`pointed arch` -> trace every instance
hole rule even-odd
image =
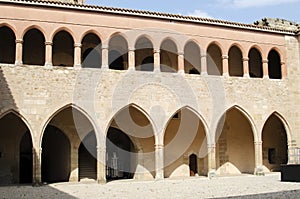
[[[186,176],[190,176],[190,167],[187,162],[183,161],[185,157],[188,157],[191,152],[196,152],[197,169],[193,169],[199,173],[199,175],[207,175],[208,169],[208,145],[210,145],[210,136],[208,132],[208,128],[206,123],[203,117],[196,111],[192,108],[188,106],[184,106],[171,115],[168,121],[165,125],[163,129],[164,151],[164,173],[165,177]]]
[[[263,146],[263,164],[267,169],[269,171],[280,171],[280,165],[283,164],[287,164],[288,162],[288,144],[291,138],[289,138],[289,129],[286,122],[282,116],[276,112],[273,112],[267,119],[264,124],[261,134]]]
[[[262,56],[261,51],[257,46],[253,46],[249,51],[248,55],[249,61],[249,73],[250,77],[257,78],[262,78],[263,76]]]
[[[234,174],[249,173],[253,174],[255,166],[255,153],[254,142],[258,141],[257,137],[256,128],[252,118],[248,112],[244,109],[237,105],[235,105],[225,111],[225,113],[219,119],[215,134],[216,150],[217,174],[222,175]],[[243,154],[247,153],[247,157]]]
[[[269,78],[272,79],[280,79],[282,78],[282,74],[281,61],[282,60],[281,55],[277,49],[275,48],[274,48],[270,50],[268,54],[268,66]]]
[[[120,33],[116,33],[112,35],[109,40],[109,68],[115,70],[127,70],[128,68],[128,41],[124,34]]]
[[[81,59],[82,67],[91,68],[100,68],[102,64],[102,53],[101,49],[102,43],[100,37],[96,34],[91,31],[89,32],[87,32],[81,41],[82,46],[81,49]]]

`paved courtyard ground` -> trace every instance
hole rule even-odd
[[[194,177],[182,179],[168,179],[156,181],[137,181],[131,180],[113,181],[103,185],[97,184],[93,182],[69,183],[59,183],[41,186],[40,187],[24,186],[4,186],[0,187],[0,198],[66,198],[70,199],[81,198],[86,198],[90,199],[99,198],[169,198],[183,198],[187,199],[192,198],[241,198],[300,198],[300,183],[280,182],[280,173],[273,173],[265,176],[258,176],[248,175],[225,177],[217,177],[213,179],[210,179],[202,177]]]

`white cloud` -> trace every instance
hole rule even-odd
[[[204,18],[214,18],[210,16],[207,12],[200,10],[196,9],[198,10],[194,10],[194,11],[187,14],[190,16],[192,16]]]
[[[258,7],[270,6],[284,4],[291,3],[300,2],[300,0],[218,0],[218,1],[220,4],[232,7],[241,8]]]

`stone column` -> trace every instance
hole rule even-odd
[[[211,180],[211,178],[216,176],[216,147],[215,145],[212,145],[208,146],[208,176]]]
[[[129,49],[128,56],[128,70],[134,70],[135,68],[135,49]]]
[[[70,182],[78,182],[79,180],[79,171],[78,154],[78,144],[76,143],[71,143],[71,152],[70,150],[71,155],[70,168],[71,171],[69,179]]]
[[[23,64],[22,59],[23,44],[23,40],[22,39],[18,39],[14,42],[16,42],[16,50],[15,61],[15,65],[19,66]]]
[[[106,183],[106,147],[102,146],[97,146],[97,182],[101,184],[104,183]]]
[[[223,55],[222,58],[223,72],[223,76],[229,76],[229,64],[228,59],[229,61],[229,56],[227,55]]]
[[[160,179],[164,179],[164,146],[161,144],[157,144],[159,145],[155,145],[155,170],[156,174],[155,179],[159,180]]]
[[[254,142],[255,148],[255,169],[254,174],[257,175],[264,175],[263,166],[263,162],[262,145],[262,141],[257,141],[259,142]]]
[[[75,43],[74,46],[74,68],[79,69],[77,68],[81,68],[81,50],[82,44],[80,43]]]
[[[160,72],[160,49],[154,49],[154,72]]]
[[[281,66],[282,76],[283,79],[287,77],[287,70],[285,62],[281,62]]]
[[[102,45],[102,64],[101,68],[106,69],[110,68],[109,67],[109,52],[108,45]]]
[[[33,185],[36,186],[40,185],[42,182],[42,174],[41,168],[42,156],[42,148],[34,148],[33,146],[32,150],[33,160]]]
[[[202,75],[207,75],[208,74],[207,71],[207,54],[202,54],[201,57],[201,72],[200,70],[201,74]]]
[[[263,78],[269,78],[268,65],[268,60],[267,59],[263,59],[262,61],[263,67]]]
[[[52,60],[52,47],[53,43],[51,42],[45,42],[45,52],[46,50],[45,55],[45,67],[47,68],[51,68],[53,67]]]
[[[243,60],[243,74],[244,72],[243,76],[246,77],[250,77],[249,74],[249,58],[248,57],[244,57]]]
[[[178,73],[183,74],[185,73],[184,68],[184,52],[178,52]]]

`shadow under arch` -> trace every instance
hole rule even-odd
[[[230,175],[235,174],[248,173],[253,174],[255,167],[255,153],[254,142],[258,142],[257,137],[256,128],[252,119],[250,115],[243,109],[239,106],[235,105],[228,109],[226,111],[219,119],[218,123],[214,137],[216,144],[216,153],[217,171],[217,175]]]
[[[163,129],[164,145],[164,177],[177,177],[190,176],[192,170],[193,172],[197,171],[197,175],[207,175],[208,171],[208,145],[210,145],[210,136],[208,132],[208,127],[203,117],[195,110],[188,106],[184,106],[178,110],[171,116]],[[197,169],[193,168],[189,163],[189,156],[191,153],[195,153],[197,162]]]
[[[13,110],[9,110],[0,115],[0,154],[1,160],[0,171],[0,184],[32,183],[33,181],[33,143],[33,139],[32,132],[29,126],[24,118],[17,111]]]
[[[155,137],[151,119],[140,107],[134,104],[130,104],[117,111],[109,122],[106,128],[106,132],[107,168],[107,179],[111,180],[132,178],[139,179],[153,179],[155,175],[154,161],[155,157],[155,151],[154,147],[155,143]],[[126,157],[130,162],[126,161],[122,156]]]

